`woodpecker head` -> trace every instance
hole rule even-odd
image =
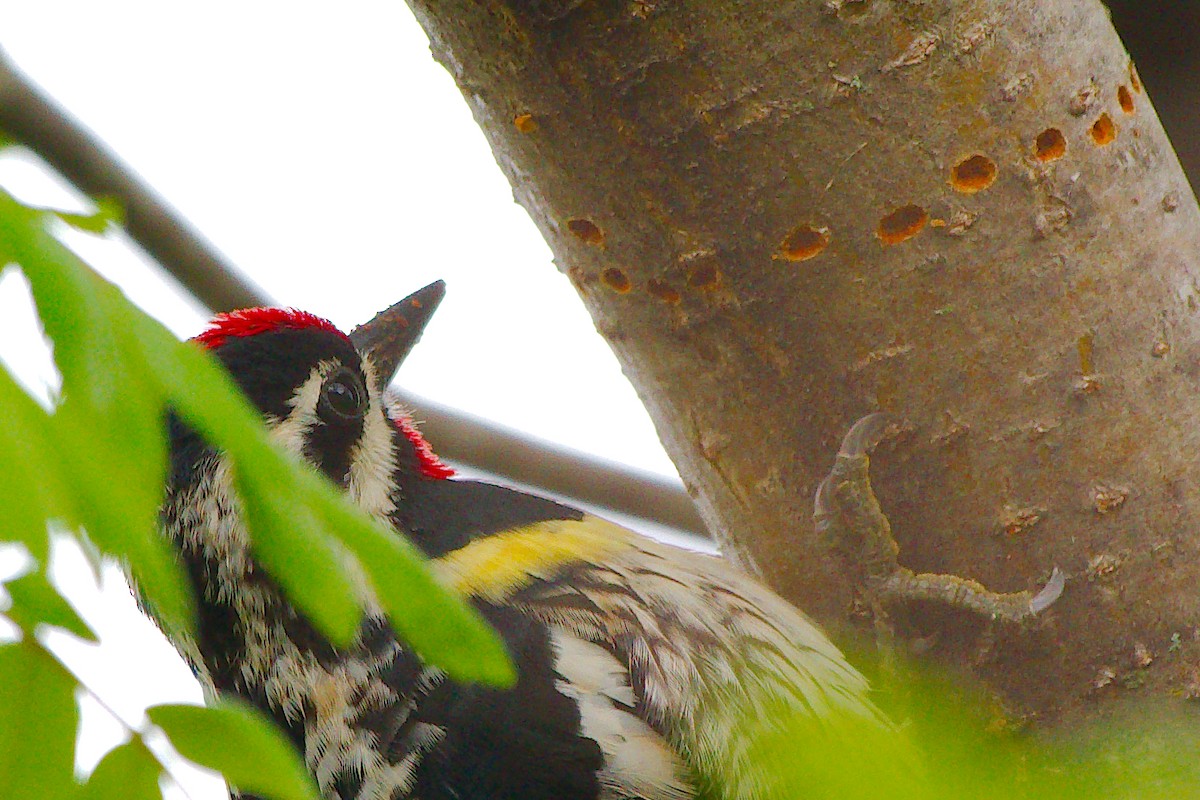
[[[384,389],[425,328],[445,291],[438,281],[400,301],[348,335],[318,316],[290,309],[254,308],[219,315],[194,341],[211,352],[260,411],[274,439],[324,473],[364,512],[407,533],[399,517],[426,486],[449,487],[451,470],[437,459],[407,416],[384,402]],[[333,685],[348,698],[362,687],[362,670],[331,677],[324,668],[340,658],[364,670],[399,660],[418,671],[416,658],[405,654],[373,604],[369,586],[364,586],[363,642],[341,653],[287,600],[266,569],[261,569],[238,502],[233,475],[223,454],[179,417],[170,417],[171,471],[160,513],[161,532],[177,551],[199,604],[195,636],[165,629],[209,693],[231,692],[275,714],[303,751],[308,721],[298,716],[301,709],[313,707],[314,685]],[[331,731],[354,731],[336,725],[313,732],[315,743]]]
[[[276,439],[349,491],[369,511],[387,513],[388,498],[378,495],[386,490],[393,468],[408,466],[424,477],[443,478],[453,473],[436,458],[406,415],[388,413],[383,397],[384,390],[423,331],[444,294],[444,285],[440,280],[408,296],[347,335],[326,320],[306,312],[275,308],[251,308],[220,315],[195,340],[214,354],[261,412]]]

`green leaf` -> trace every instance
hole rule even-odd
[[[0,647],[0,782],[5,800],[42,800],[74,797],[78,789],[73,777],[78,711],[74,695],[76,684],[72,676],[34,642],[27,640],[21,643]]]
[[[45,230],[43,218],[39,213],[20,204],[5,192],[0,191],[0,257],[19,264],[29,281],[44,329],[53,342],[55,359],[64,380],[64,395],[78,394],[80,400],[101,413],[111,413],[119,400],[118,388],[124,377],[114,335],[106,315],[108,305],[98,291],[101,279],[82,265],[74,255]]]
[[[344,556],[335,548],[304,495],[295,490],[294,466],[269,448],[254,452],[243,445],[234,470],[235,484],[252,537],[252,548],[255,557],[280,584],[291,601],[338,646],[347,646],[352,642],[363,616],[353,583],[343,564]]]
[[[239,790],[279,800],[320,800],[319,794],[296,749],[280,730],[259,712],[245,704],[223,702],[208,708],[184,705],[163,705],[149,708],[146,713],[152,722],[162,728],[180,754],[196,763],[221,772]]]
[[[764,800],[791,800],[795,798],[863,798],[886,797],[890,800],[933,800],[924,764],[906,732],[889,727],[878,718],[853,707],[840,708],[835,704],[817,713],[780,698],[764,697],[726,717],[733,724],[726,728],[730,760],[752,765],[762,773],[762,779],[755,784],[755,796]],[[718,786],[731,764],[718,760],[704,766],[716,772],[704,776]],[[694,723],[699,731],[714,730],[702,707]],[[727,702],[727,698],[713,697],[706,702],[716,704]]]
[[[137,345],[131,342],[128,320],[138,314],[118,290],[89,269],[45,230],[44,215],[25,207],[0,190],[0,256],[18,262],[28,279],[45,329],[54,344],[54,356],[63,378],[64,401],[51,420],[51,437],[61,445],[55,450],[71,490],[74,522],[81,523],[99,548],[125,562],[142,592],[167,625],[189,632],[194,624],[193,605],[182,570],[170,548],[157,531],[157,517],[166,470],[164,397]]]
[[[97,234],[103,234],[113,222],[107,213],[100,211],[89,213],[70,212],[61,210],[47,209],[48,213],[73,228],[86,233]]]
[[[48,518],[70,518],[70,502],[66,501],[65,482],[52,442],[49,426],[50,418],[15,382],[6,370],[0,367],[0,417],[5,421],[0,427],[0,480],[0,508],[4,509],[3,520],[0,524],[0,541],[18,541],[23,542],[37,561],[44,563],[48,553],[46,522]]]
[[[93,197],[92,201],[96,207],[95,215],[106,218],[112,226],[124,226],[126,217],[126,209],[121,199],[115,196],[104,195],[97,197]]]
[[[132,467],[129,462],[140,454],[123,447],[117,432],[90,424],[86,413],[68,400],[53,417],[55,432],[60,441],[71,443],[68,457],[62,463],[70,472],[78,503],[78,516],[92,541],[103,551],[118,558],[128,569],[144,599],[153,607],[165,625],[179,631],[188,632],[194,628],[194,602],[177,556],[157,528],[157,512],[165,467],[156,478],[147,478],[143,469]],[[139,453],[150,460],[154,454]]]
[[[81,800],[161,800],[162,794],[159,779],[162,772],[162,766],[138,737],[131,741],[119,746],[108,752],[96,767],[83,789]]]
[[[99,433],[118,437],[138,455],[126,459],[125,467],[142,470],[129,478],[152,477],[163,472],[162,460],[153,457],[163,441],[161,421],[164,398],[142,359],[136,357],[137,348],[131,348],[125,323],[133,309],[120,291],[95,273],[45,230],[43,219],[0,190],[0,252],[19,264],[29,281],[44,329],[53,343],[55,361],[63,377],[63,396],[80,408]]]
[[[12,606],[6,613],[15,622],[23,628],[27,635],[31,635],[38,624],[48,624],[63,628],[88,641],[97,642],[96,634],[49,582],[44,572],[40,568],[3,585],[12,599]]]

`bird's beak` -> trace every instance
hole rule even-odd
[[[438,280],[415,292],[381,312],[368,322],[355,328],[350,335],[351,340],[358,352],[370,356],[375,366],[381,386],[387,386],[408,354],[419,339],[445,293],[445,282]]]

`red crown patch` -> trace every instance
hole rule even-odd
[[[314,328],[336,334],[349,341],[349,337],[329,321],[310,313],[289,308],[256,307],[219,314],[211,321],[208,328],[192,339],[210,350],[223,346],[231,338],[247,337],[284,329],[305,329]]]

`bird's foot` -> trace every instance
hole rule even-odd
[[[859,420],[845,436],[831,471],[818,488],[815,499],[814,518],[817,528],[841,548],[854,552],[865,572],[865,586],[872,609],[880,609],[882,605],[920,600],[937,602],[999,621],[1022,623],[1042,612],[1058,599],[1065,585],[1065,574],[1055,566],[1046,585],[1035,593],[1029,590],[1009,593],[993,592],[974,580],[951,574],[916,573],[898,564],[899,548],[871,486],[869,474],[869,453],[880,442],[900,432],[903,428],[889,415],[876,413]]]

